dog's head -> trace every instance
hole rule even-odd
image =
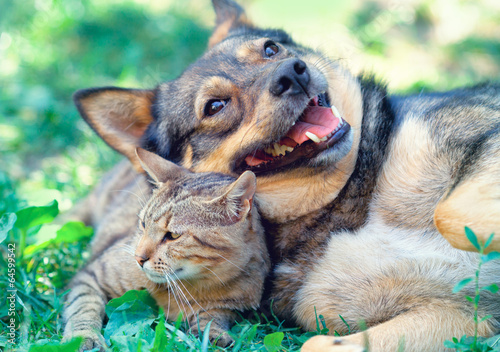
[[[258,194],[264,214],[270,218],[283,219],[301,215],[324,205],[334,199],[354,169],[359,138],[359,128],[362,116],[361,94],[358,82],[335,62],[312,50],[296,44],[286,33],[280,30],[263,30],[252,25],[241,8],[231,0],[213,0],[217,21],[207,52],[175,80],[161,84],[152,90],[134,90],[109,87],[83,90],[76,93],[75,101],[82,116],[109,145],[129,158],[137,169],[142,170],[135,154],[135,148],[140,146],[197,172],[216,171],[236,176],[248,169],[258,175]]]

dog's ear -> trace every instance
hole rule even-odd
[[[141,148],[136,148],[135,152],[138,159],[142,167],[151,178],[157,183],[164,183],[170,180],[176,179],[185,173],[190,172],[186,169],[153,153],[147,151]]]
[[[243,9],[238,4],[231,0],[212,0],[213,6],[216,13],[216,26],[209,40],[209,48],[210,48],[225,39],[230,31],[243,26],[249,27],[253,27],[252,23],[248,19]]]
[[[130,160],[137,171],[142,172],[142,168],[134,150],[140,145],[140,140],[148,126],[153,120],[151,113],[151,106],[155,95],[153,90],[141,90],[125,89],[113,87],[104,87],[102,88],[94,88],[77,91],[74,96],[74,101],[81,115],[84,119],[106,143],[119,152],[126,156]]]

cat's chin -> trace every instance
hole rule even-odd
[[[168,278],[164,277],[166,276],[154,275],[154,274],[152,275],[148,273],[146,273],[147,278],[151,281],[158,284],[163,284],[169,282]]]

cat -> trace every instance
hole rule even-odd
[[[156,186],[146,204],[139,213],[138,231],[115,241],[107,241],[108,247],[103,249],[98,230],[91,260],[72,280],[63,316],[65,322],[64,341],[76,336],[85,338],[81,350],[96,348],[103,349],[105,342],[100,332],[104,315],[105,306],[108,300],[120,296],[129,290],[147,289],[158,305],[163,307],[167,319],[176,319],[181,312],[194,334],[198,334],[211,321],[209,337],[220,346],[227,346],[233,341],[227,333],[236,316],[235,312],[258,307],[261,298],[265,278],[270,266],[263,230],[257,209],[252,203],[257,182],[253,172],[245,172],[237,179],[226,175],[214,173],[194,173],[145,150],[137,149],[137,156]]]

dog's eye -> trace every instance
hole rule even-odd
[[[169,231],[167,231],[162,240],[162,243],[168,241],[170,241],[175,240],[181,236],[181,234],[175,233],[173,233]]]
[[[265,43],[264,48],[265,55],[268,57],[271,57],[275,55],[279,52],[279,49],[277,45],[272,41],[269,41]]]
[[[209,101],[208,102],[205,107],[204,112],[206,116],[212,116],[216,114],[222,110],[227,104],[228,100],[218,100],[214,99]]]

